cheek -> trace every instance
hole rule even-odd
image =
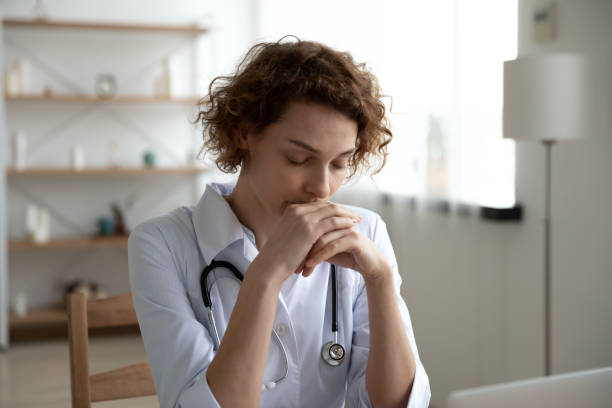
[[[330,178],[330,189],[333,195],[338,189],[339,189],[343,182],[345,178],[346,174],[347,173],[342,171],[340,175],[335,175]]]

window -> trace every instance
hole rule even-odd
[[[516,58],[517,22],[517,0],[493,0],[371,1],[342,1],[328,2],[317,0],[302,3],[261,0],[256,22],[258,40],[274,41],[286,34],[294,34],[301,38],[320,41],[342,50],[349,50],[357,61],[365,61],[379,79],[383,92],[393,97],[393,103],[387,100],[394,139],[390,146],[391,153],[387,166],[374,180],[378,189],[388,193],[492,207],[510,207],[514,205],[514,141],[502,139],[503,61]]]

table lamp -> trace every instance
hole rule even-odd
[[[535,56],[520,57],[515,60],[504,62],[503,133],[503,137],[520,141],[539,141],[545,146],[545,198],[544,235],[544,357],[545,376],[551,374],[552,339],[551,334],[551,162],[552,146],[558,141],[585,137],[590,133],[591,117],[591,102],[590,65],[587,57],[577,54],[547,54]]]

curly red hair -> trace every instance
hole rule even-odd
[[[239,148],[240,135],[249,129],[258,132],[279,119],[290,102],[297,101],[322,104],[332,107],[355,121],[358,126],[356,149],[349,161],[348,179],[361,169],[371,170],[374,160],[378,162],[372,174],[378,173],[385,165],[388,154],[387,147],[393,136],[388,124],[377,78],[367,70],[364,63],[355,63],[349,52],[340,52],[317,42],[298,40],[286,43],[284,36],[279,42],[255,44],[247,53],[239,65],[234,75],[216,77],[209,86],[208,95],[199,102],[199,111],[195,122],[202,123],[204,144],[201,152],[208,151],[216,156],[215,162],[220,171],[234,174],[243,163],[245,152]]]

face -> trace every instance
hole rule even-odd
[[[243,171],[250,188],[266,211],[280,215],[289,203],[302,203],[329,199],[337,190],[345,179],[349,159],[354,151],[357,137],[357,123],[335,109],[323,105],[292,102],[279,120],[269,125],[259,134],[248,133],[243,141],[243,146],[248,152]]]

